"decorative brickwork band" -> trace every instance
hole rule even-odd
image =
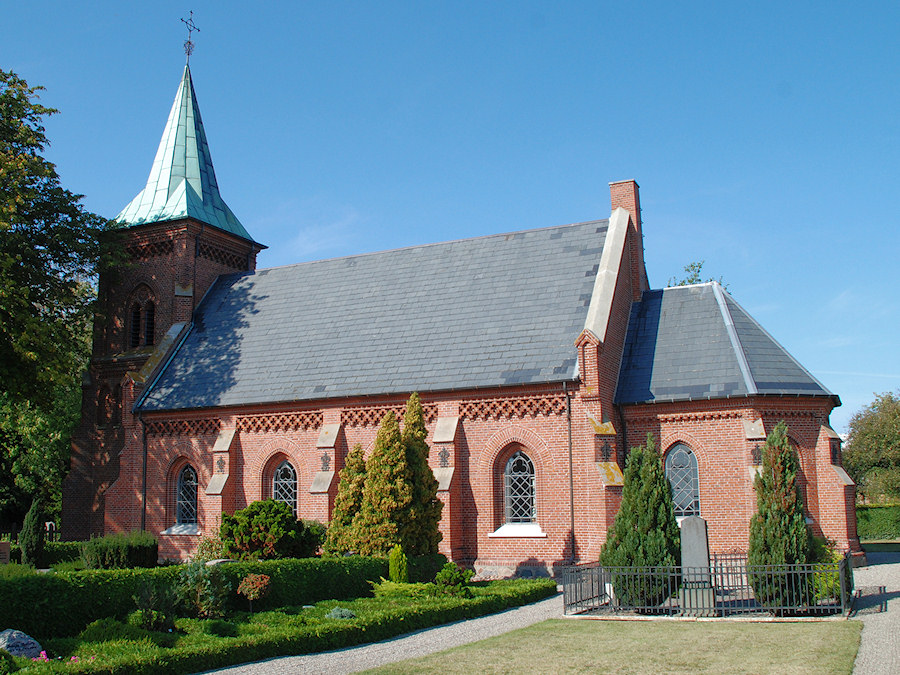
[[[172,254],[174,250],[174,241],[171,239],[147,242],[131,245],[126,247],[126,252],[133,260],[142,261],[155,257]]]
[[[200,257],[208,259],[234,269],[243,270],[247,269],[247,257],[214,245],[203,240],[199,240],[197,246],[197,252]]]
[[[560,394],[554,395],[476,399],[464,401],[460,404],[460,417],[466,419],[493,419],[535,417],[539,415],[547,416],[564,414],[566,409],[565,395]]]
[[[392,411],[401,423],[406,410],[406,405],[397,406],[377,406],[346,408],[341,412],[341,422],[348,427],[370,427],[379,425],[387,412]],[[436,420],[438,410],[436,404],[423,404],[424,418],[427,425]]]
[[[194,420],[156,421],[147,422],[146,427],[147,435],[164,436],[197,436],[207,434],[217,434],[221,426],[220,420],[216,419],[200,419]]]
[[[317,429],[323,425],[323,413],[319,411],[301,411],[299,412],[265,415],[243,416],[238,418],[236,426],[239,431],[253,433],[278,432]]]

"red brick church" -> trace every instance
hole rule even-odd
[[[429,431],[430,460],[443,504],[441,552],[487,576],[539,573],[565,563],[595,560],[620,503],[625,450],[655,435],[674,491],[677,515],[705,517],[712,551],[745,550],[755,501],[753,483],[765,434],[784,419],[801,458],[804,499],[811,527],[846,549],[859,552],[854,511],[855,487],[840,465],[840,440],[829,425],[830,410],[841,402],[796,361],[717,283],[650,290],[645,269],[638,186],[633,180],[610,183],[611,212],[606,219],[257,270],[256,255],[265,247],[254,240],[220,196],[190,73],[186,67],[146,185],[121,213],[129,264],[100,280],[100,307],[83,395],[83,420],[73,440],[71,471],[63,488],[63,534],[70,539],[143,527],[159,537],[162,558],[185,558],[204,534],[216,533],[221,515],[266,497],[286,501],[300,517],[329,522],[344,460],[355,443],[370,449],[384,413],[402,410],[411,391],[421,393]]]

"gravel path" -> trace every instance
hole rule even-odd
[[[276,658],[210,672],[225,675],[283,675],[299,673],[327,673],[331,675],[354,673],[398,661],[423,656],[457,646],[481,640],[534,624],[549,618],[561,618],[563,614],[562,594],[558,594],[550,598],[528,605],[508,610],[501,613],[426,629],[385,641],[324,653]]]
[[[857,601],[856,617],[864,623],[860,647],[853,670],[853,675],[895,675],[900,672],[900,553],[867,553],[868,566],[854,570],[854,583],[861,596]]]

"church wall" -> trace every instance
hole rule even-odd
[[[860,550],[855,534],[855,511],[845,507],[851,500],[852,488],[839,483],[837,473],[831,468],[825,442],[820,441],[822,425],[827,423],[832,402],[821,399],[759,397],[752,399],[684,402],[626,407],[629,446],[643,443],[647,433],[652,433],[664,456],[676,443],[685,443],[697,457],[699,475],[700,515],[708,521],[710,551],[715,552],[746,551],[749,543],[749,522],[756,510],[756,499],[753,484],[756,469],[753,457],[755,446],[763,446],[764,439],[747,439],[743,423],[762,419],[768,434],[781,419],[786,421],[790,438],[797,448],[803,476],[800,482],[807,514],[814,534],[823,535],[835,541],[840,549],[856,552]]]

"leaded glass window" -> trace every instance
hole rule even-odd
[[[292,512],[296,517],[297,493],[297,479],[296,472],[292,465],[287,461],[283,461],[275,470],[272,480],[272,498],[276,501],[280,501],[288,504],[291,508]]]
[[[504,485],[505,517],[507,523],[513,523],[534,522],[536,513],[535,508],[535,468],[529,457],[520,450],[515,453],[507,462],[504,473]]]
[[[187,464],[178,474],[176,490],[176,524],[193,524],[197,523],[197,491],[198,485],[197,474],[194,468]]]
[[[133,348],[140,346],[141,332],[141,305],[135,302],[132,306],[130,316],[130,339],[129,346]]]
[[[675,513],[676,517],[699,516],[700,512],[698,464],[694,453],[685,445],[679,443],[670,450],[665,459],[665,472],[672,488]]]
[[[147,345],[154,345],[155,325],[155,306],[152,301],[148,301],[145,306],[144,313],[144,332],[145,336],[144,343]]]

